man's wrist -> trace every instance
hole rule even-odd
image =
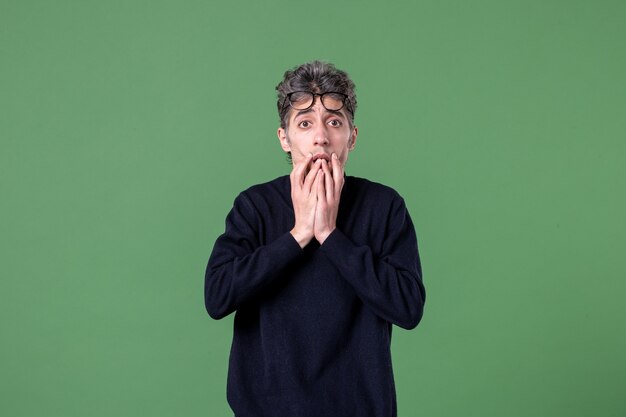
[[[318,241],[320,245],[322,245],[330,235],[336,228],[337,227],[332,227],[334,228],[327,230],[329,231],[322,232],[320,233],[315,236]]]
[[[313,233],[305,233],[298,231],[294,228],[290,232],[293,237],[300,246],[302,248],[303,248],[311,241],[313,237]]]

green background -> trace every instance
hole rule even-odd
[[[174,1],[0,1],[0,299],[0,415],[5,416],[231,416],[225,397],[227,364],[233,318],[211,321],[203,306],[204,267],[236,194],[249,186],[290,172],[276,137],[275,87],[285,70],[312,58],[327,60],[348,71],[357,85],[359,138],[346,172],[390,185],[403,194],[416,226],[428,297],[423,322],[413,332],[395,328],[392,346],[400,416],[626,416],[626,289],[623,256],[625,251],[626,5],[623,1],[418,1],[412,2]]]

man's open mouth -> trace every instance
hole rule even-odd
[[[332,161],[331,160],[329,156],[325,154],[315,154],[312,159],[312,163],[318,162],[316,161],[319,159],[323,159],[327,161],[328,162]]]

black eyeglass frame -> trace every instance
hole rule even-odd
[[[351,102],[347,94],[336,92],[331,91],[323,93],[313,93],[309,91],[293,91],[295,92],[288,93],[285,98],[282,107],[285,108],[288,101],[289,106],[295,109],[292,105],[291,96],[298,93],[307,93],[312,95],[313,99],[308,107],[301,109],[296,110],[307,110],[315,104],[315,97],[318,96],[320,97],[320,101],[325,109],[331,111],[340,111],[345,106],[352,115],[353,111],[351,106]],[[325,94],[333,94],[343,96],[342,105],[339,109],[333,110],[327,108],[324,103],[323,98]]]

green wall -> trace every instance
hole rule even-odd
[[[501,416],[626,416],[625,246],[626,4],[622,1],[512,1],[318,2],[258,1],[0,1],[0,366],[0,415],[5,416],[231,416],[225,397],[227,362],[232,332],[232,317],[213,322],[205,312],[203,302],[204,267],[236,194],[248,186],[290,172],[276,138],[275,86],[286,69],[310,59],[325,59],[348,71],[357,84],[359,139],[346,172],[394,186],[405,198],[418,234],[428,297],[423,323],[413,331],[394,329],[393,351],[400,417]]]

